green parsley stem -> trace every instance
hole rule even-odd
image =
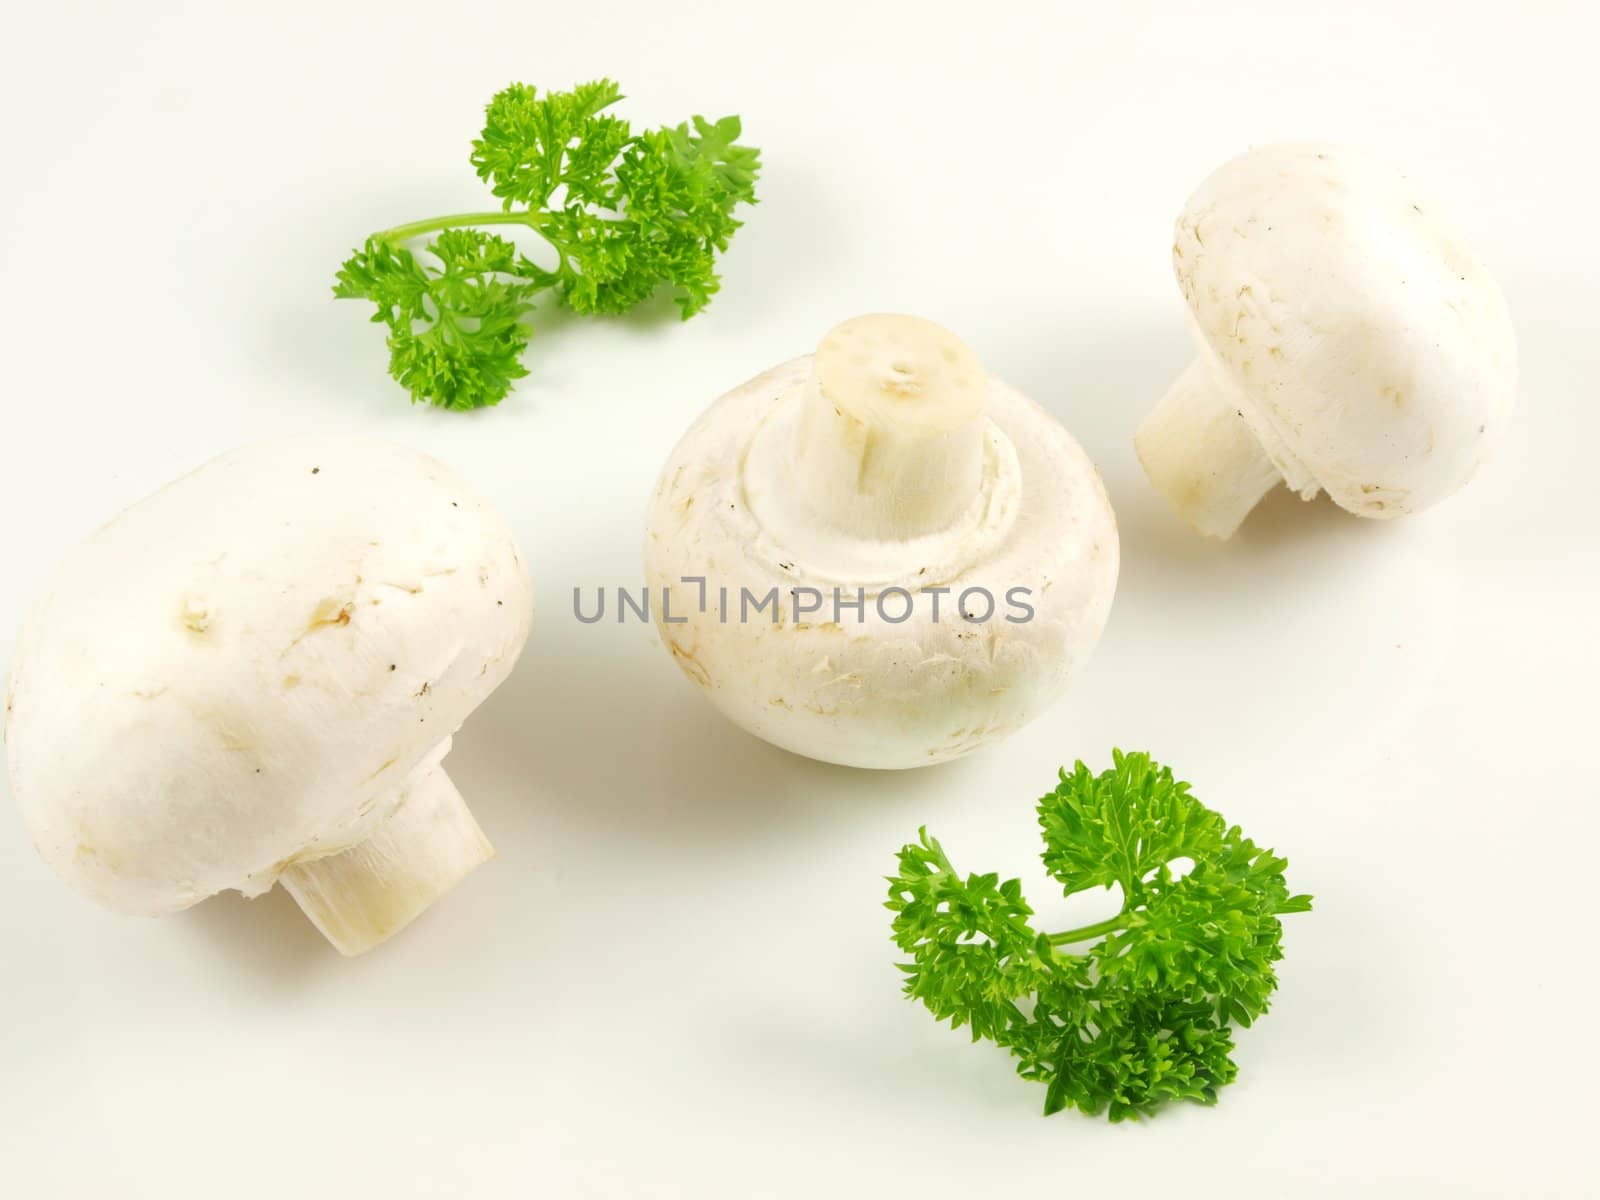
[[[518,224],[536,229],[545,223],[546,214],[535,211],[492,211],[455,214],[406,223],[378,233],[375,237],[390,242],[400,242],[428,233],[453,228],[505,224]]]
[[[1100,922],[1047,936],[1051,946],[1061,946],[1090,940],[1124,928],[1126,913],[1118,915]]]

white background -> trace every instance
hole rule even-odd
[[[280,891],[252,904],[230,895],[160,922],[118,918],[70,894],[36,857],[8,800],[0,811],[0,1191],[12,1197],[1079,1195],[1593,1194],[1597,599],[1594,448],[1600,435],[1595,20],[1582,4],[983,4],[411,3],[126,4],[7,4],[0,32],[0,404],[1,655],[57,556],[104,518],[226,447],[283,431],[367,431],[430,451],[472,478],[511,517],[535,570],[541,614],[520,670],[463,731],[449,765],[500,854],[396,941],[360,961],[338,958]],[[1067,699],[1021,735],[958,764],[907,774],[856,773],[787,756],[726,725],[680,676],[648,627],[577,624],[571,588],[638,583],[641,512],[661,460],[695,414],[721,391],[811,346],[835,320],[876,309],[935,317],[1068,424],[1102,468],[1120,517],[1124,571],[1106,639]],[[1129,435],[1187,358],[1181,303],[1168,268],[1169,223],[1206,172],[1247,145],[1305,135],[1357,143],[1403,166],[1441,200],[1503,285],[1519,328],[1521,407],[1500,455],[1465,494],[1420,518],[1376,525],[1276,494],[1227,546],[1189,536],[1142,481]],[[1153,750],[1251,835],[1282,850],[1317,911],[1292,919],[1274,1012],[1240,1039],[1241,1078],[1213,1109],[1185,1105],[1141,1125],[1038,1115],[1043,1091],[899,997],[880,879],[899,844],[928,822],[964,868],[1018,873],[1051,919],[1031,811],[1063,761],[1106,762],[1112,745]],[[638,125],[738,111],[766,159],[760,203],[727,257],[723,295],[696,321],[540,319],[524,385],[501,408],[465,416],[412,407],[385,374],[382,336],[363,306],[329,299],[333,269],[370,229],[487,204],[466,160],[485,100],[512,79],[559,87],[604,73],[620,79]]]

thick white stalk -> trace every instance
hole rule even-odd
[[[873,315],[850,320],[826,334],[815,355],[794,437],[794,478],[805,504],[820,524],[856,538],[906,540],[945,529],[970,508],[983,480],[987,378],[973,352],[951,333],[928,321],[899,315]]]
[[[384,942],[495,853],[437,759],[425,765],[407,784],[399,809],[367,840],[337,854],[298,863],[285,870],[279,880],[325,937],[344,955],[358,955]]]
[[[1137,454],[1153,485],[1187,523],[1204,535],[1226,540],[1282,476],[1242,416],[1228,385],[1220,380],[1204,357],[1193,362],[1139,426],[1134,437]]]

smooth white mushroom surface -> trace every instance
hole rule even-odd
[[[1421,511],[1454,493],[1471,478],[1501,437],[1513,408],[1516,385],[1516,345],[1507,307],[1493,280],[1429,200],[1407,178],[1346,148],[1308,143],[1268,146],[1234,159],[1206,179],[1176,221],[1173,267],[1190,310],[1200,353],[1135,435],[1137,452],[1152,482],[1183,518],[1201,533],[1226,539],[1279,480],[1309,500],[1322,489],[1341,507],[1359,516],[1386,519]]]
[[[493,853],[440,765],[454,732],[510,671],[530,633],[532,585],[508,527],[464,481],[422,453],[370,440],[310,436],[246,448],[222,456],[128,509],[69,554],[21,634],[7,701],[6,748],[13,790],[37,849],[71,886],[112,909],[147,916],[181,910],[228,888],[256,896],[281,881],[339,950],[355,954],[385,939]]]
[[[902,769],[952,759],[1020,728],[1056,699],[1099,639],[1110,609],[1120,555],[1114,517],[1098,473],[1074,438],[1040,406],[986,373],[969,347],[937,325],[912,317],[874,314],[847,322],[825,335],[816,353],[776,367],[723,397],[694,424],[670,455],[648,509],[645,560],[658,630],[681,668],[727,716],[753,734],[797,753],[845,765]]]

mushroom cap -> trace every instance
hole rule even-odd
[[[1392,517],[1426,508],[1464,485],[1487,456],[1507,423],[1515,398],[1516,346],[1507,308],[1494,280],[1408,179],[1346,148],[1298,142],[1253,150],[1220,167],[1192,195],[1176,224],[1173,266],[1205,348],[1238,389],[1241,413],[1292,488],[1308,492],[1320,484],[1340,506],[1365,516]]]
[[[1119,548],[1114,516],[1097,470],[1073,437],[1042,408],[1005,383],[989,379],[988,419],[1014,448],[1020,489],[995,495],[985,519],[1004,534],[994,540],[935,537],[883,546],[895,563],[888,573],[815,574],[764,526],[750,503],[744,469],[751,442],[765,422],[784,420],[800,402],[812,367],[809,355],[770,370],[724,396],[694,423],[668,458],[648,509],[645,560],[652,598],[671,592],[670,615],[656,608],[657,629],[682,669],[729,719],[757,736],[799,754],[849,766],[909,768],[952,759],[1017,730],[1054,701],[1097,643],[1108,616],[1118,571]],[[991,620],[970,622],[957,614],[963,589],[984,588],[996,604]],[[893,586],[907,590],[912,607],[905,621],[884,620],[873,599]],[[749,589],[751,606],[776,588],[784,610],[775,624],[768,609],[740,621],[741,589]],[[824,593],[823,610],[794,620],[790,588],[813,587]],[[1028,587],[1033,619],[1011,624],[1007,592]],[[834,620],[833,588],[853,602],[858,586],[865,594],[864,617],[847,608]],[[885,595],[887,616],[898,618],[909,602],[898,595]],[[708,604],[699,612],[699,584],[684,584],[683,576],[705,576]],[[869,543],[839,561],[867,563]],[[728,589],[728,617],[720,619],[720,588]],[[969,607],[980,616],[986,602],[973,596]],[[925,546],[927,557],[906,556],[916,546]],[[919,589],[950,587],[938,598]]]
[[[395,809],[404,781],[508,674],[530,631],[532,586],[508,527],[475,492],[442,465],[413,450],[357,438],[306,437],[244,448],[222,456],[131,507],[70,552],[23,630],[11,680],[6,741],[13,790],[37,849],[71,886],[109,907],[138,915],[177,911],[227,888],[258,895],[291,863],[337,852],[365,840]]]

